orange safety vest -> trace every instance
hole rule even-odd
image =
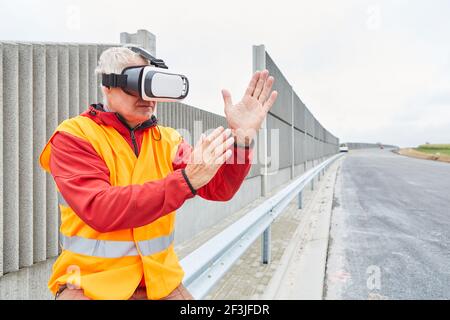
[[[176,211],[167,214],[147,225],[141,227],[104,233],[98,232],[82,221],[76,213],[69,207],[60,193],[58,192],[59,205],[61,216],[60,236],[62,252],[54,264],[48,286],[55,295],[60,285],[69,284],[82,288],[86,296],[93,299],[127,299],[131,297],[144,275],[148,299],[158,299],[165,297],[181,283],[184,275],[173,246],[175,217]],[[97,153],[105,162],[109,170],[111,186],[127,186],[165,178],[173,170],[172,162],[182,137],[173,128],[159,126],[161,133],[161,140],[157,141],[151,138],[151,128],[144,133],[141,151],[138,158],[122,136],[112,127],[98,124],[85,116],[78,116],[60,123],[53,135],[60,131],[69,133],[90,143]],[[40,163],[44,170],[50,172],[49,166],[51,149],[50,138],[40,157]]]

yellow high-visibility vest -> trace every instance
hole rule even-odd
[[[68,284],[79,286],[87,297],[94,299],[129,299],[144,276],[147,289],[148,299],[159,299],[165,297],[181,283],[184,274],[174,250],[173,240],[176,210],[167,214],[147,225],[136,228],[103,233],[98,232],[83,222],[75,212],[69,207],[60,193],[58,193],[61,222],[60,229],[62,252],[53,266],[53,271],[48,284],[50,290],[56,295],[59,285]],[[110,126],[100,125],[85,116],[78,116],[60,123],[53,135],[59,132],[66,132],[88,142],[105,162],[109,170],[111,186],[127,186],[165,178],[169,173],[173,172],[172,161],[181,140],[179,133],[172,128],[160,126],[161,139],[157,142],[150,136],[155,127],[145,131],[139,157],[137,157],[121,134]],[[50,172],[49,166],[51,150],[51,137],[40,155],[40,163],[44,170]]]

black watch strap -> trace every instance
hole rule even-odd
[[[250,149],[254,147],[255,142],[254,138],[251,143],[249,144],[251,145],[246,145],[238,144],[235,140],[234,145],[236,147],[248,149]]]

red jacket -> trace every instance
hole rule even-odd
[[[238,190],[250,170],[252,155],[252,148],[233,147],[233,155],[228,162],[222,165],[217,173],[209,183],[197,190],[193,190],[183,171],[190,157],[192,147],[183,140],[180,144],[173,165],[174,171],[161,180],[147,182],[142,185],[133,185],[117,187],[111,186],[109,182],[109,171],[105,163],[89,143],[65,132],[58,132],[51,141],[50,170],[61,194],[67,203],[84,222],[94,229],[100,232],[106,232],[143,226],[182,206],[185,201],[197,194],[206,200],[226,201],[231,199]],[[101,105],[92,105],[82,114],[100,124],[112,126],[123,136],[135,153],[139,154],[144,132],[157,124],[155,117],[145,122],[134,130],[130,129],[117,113],[109,112],[104,112]]]

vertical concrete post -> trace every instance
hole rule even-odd
[[[95,69],[97,65],[97,46],[95,45],[90,45],[88,48],[88,75],[89,81],[88,92],[89,90],[88,104],[96,103],[99,102],[98,97],[97,91],[99,88],[98,79],[96,74],[95,73]]]
[[[315,117],[311,114],[311,120],[313,124],[313,132],[312,136],[313,136],[312,140],[313,146],[313,168],[314,166],[314,160],[317,159],[317,148],[316,131],[316,121]]]
[[[69,91],[69,117],[71,118],[77,116],[79,113],[80,104],[79,97],[79,49],[78,45],[69,45],[69,86],[70,90]]]
[[[261,194],[264,198],[268,192],[267,180],[268,174],[268,160],[267,149],[268,147],[267,116],[262,125],[261,129],[258,133],[258,159],[261,164],[260,168],[261,178]],[[253,45],[253,72],[264,70],[266,67],[266,54],[264,45]],[[270,225],[264,232],[261,239],[262,243],[262,263],[266,264],[270,262]]]
[[[176,102],[176,109],[177,111],[176,116],[178,121],[178,125],[177,127],[184,129],[185,127],[185,123],[184,111],[181,107],[180,103]]]
[[[134,44],[141,47],[146,49],[154,56],[156,56],[156,36],[150,32],[142,29],[133,34],[125,32],[120,33],[120,44]]]
[[[45,261],[46,257],[46,206],[45,202],[46,196],[46,181],[45,172],[40,167],[38,159],[41,152],[46,142],[46,91],[45,87],[46,81],[46,45],[33,44],[33,49],[33,139],[33,229],[33,262]]]
[[[295,179],[295,138],[294,119],[294,91],[292,87],[293,86],[290,87],[291,91],[291,111],[292,109],[291,116],[291,139],[292,143],[291,158],[291,179]]]
[[[164,107],[166,107],[169,115],[170,121],[167,125],[171,126],[174,128],[178,129],[176,121],[176,111],[173,105],[168,105],[170,104],[166,103],[165,102]]]
[[[304,154],[305,152],[304,163],[304,172],[308,171],[307,170],[308,155],[307,148],[307,129],[306,125],[307,125],[306,121],[306,117],[307,111],[306,106],[304,106],[304,113],[303,111],[304,116],[303,118],[304,124],[303,129],[304,127],[304,138],[303,145],[304,143],[303,149]]]
[[[97,75],[98,90],[97,91],[97,101],[103,103],[103,95],[101,89],[101,76],[99,75]],[[101,54],[104,50],[104,46],[100,45],[97,45],[97,63],[99,59]]]
[[[157,109],[159,109],[161,108],[158,113],[159,113],[159,117],[162,121],[162,123],[166,126],[172,126],[171,121],[171,119],[170,108],[165,107],[166,103],[162,102],[157,104]]]
[[[19,270],[19,201],[18,197],[19,193],[19,119],[19,74],[19,52],[17,44],[3,42],[3,132],[3,159],[4,163],[3,182],[3,188],[7,191],[3,195],[4,199],[3,208],[4,212],[3,221],[3,273]]]
[[[46,133],[46,139],[48,140],[58,125],[58,50],[57,46],[49,45],[46,51]],[[57,256],[59,247],[58,242],[59,216],[58,212],[57,197],[55,183],[52,176],[48,174],[46,176],[46,209],[47,253],[47,258]],[[77,94],[77,101],[78,99],[78,92]]]
[[[171,104],[171,106],[173,109],[173,117],[175,121],[176,125],[176,128],[178,128],[182,129],[183,125],[182,122],[182,118],[180,114],[179,113],[179,104],[175,102]]]
[[[192,135],[193,141],[193,145],[195,145],[200,138],[201,133],[203,133],[204,129],[204,123],[199,121],[201,118],[200,110],[196,108],[194,112],[195,112],[196,125],[194,128],[193,137]]]
[[[192,131],[193,126],[192,115],[192,111],[190,107],[187,107],[184,116],[186,119],[186,125],[185,129],[192,134],[193,130]]]
[[[19,244],[19,267],[31,266],[33,262],[33,179],[33,112],[32,108],[33,102],[33,50],[32,45],[23,43],[19,45],[19,111],[18,116],[19,120],[19,136],[14,138],[19,140]]]
[[[57,104],[58,108],[57,112],[58,122],[59,123],[69,118],[70,111],[69,82],[69,72],[70,74],[69,65],[69,47],[66,45],[57,45],[57,72],[58,76],[57,80],[58,90],[58,96],[57,94],[58,103]],[[53,46],[48,46],[48,50],[50,50],[53,58],[53,51],[55,50]],[[53,63],[49,62],[49,64],[51,63],[52,68],[54,67]],[[47,74],[48,73],[51,69],[47,70]]]
[[[268,142],[267,121],[267,116],[258,133],[258,159],[261,165],[260,167],[261,179],[261,192],[263,197],[267,195],[268,191],[267,181],[268,173],[268,161],[267,146]],[[258,46],[253,46],[253,72],[264,70],[266,66],[266,60],[265,45],[260,45]]]
[[[87,45],[80,45],[79,48],[79,94],[78,111],[78,115],[85,111],[88,107],[89,101],[89,53]]]
[[[3,247],[3,221],[4,217],[3,208],[4,203],[3,196],[4,198],[3,178],[4,174],[3,157],[3,139],[0,139],[0,174],[3,176],[0,179],[0,231],[1,229],[0,236],[0,276],[4,275],[3,274],[3,261],[4,257],[3,256],[4,252]],[[4,72],[3,67],[3,50],[1,42],[0,44],[0,119],[1,133],[4,137],[3,126],[3,76]]]

